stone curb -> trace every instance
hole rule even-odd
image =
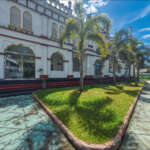
[[[138,100],[143,88],[141,88],[141,89],[136,97],[135,96],[134,102],[131,106],[125,118],[124,117],[124,122],[120,127],[119,132],[118,130],[117,134],[113,140],[108,142],[105,144],[88,144],[80,140],[74,136],[72,132],[64,125],[62,121],[58,119],[56,115],[54,115],[52,111],[34,94],[32,92],[32,94],[35,99],[43,108],[46,112],[53,120],[58,126],[65,135],[67,138],[71,143],[77,150],[117,150],[119,147],[122,141],[122,139],[125,134],[133,113]]]

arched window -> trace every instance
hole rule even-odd
[[[52,26],[52,32],[51,39],[53,40],[57,40],[58,38],[58,25],[55,23],[53,23]]]
[[[100,49],[98,48],[97,47],[96,52],[99,56],[100,54]]]
[[[32,16],[29,12],[25,11],[23,15],[23,28],[28,31],[32,31]]]
[[[10,24],[14,26],[19,27],[21,26],[21,13],[19,9],[20,8],[18,8],[14,6],[14,7],[11,8],[10,13]]]
[[[95,65],[95,75],[101,75],[101,64],[100,60],[96,60]]]
[[[73,57],[73,72],[79,72],[80,70],[80,63],[78,58],[77,57]]]
[[[26,47],[19,45],[11,45],[13,46],[9,46],[5,51],[5,78],[34,78],[35,76],[35,56],[32,50]]]
[[[61,55],[58,53],[54,53],[51,58],[51,70],[54,71],[63,71],[63,59],[62,55]]]
[[[72,41],[74,51],[75,50],[77,50],[77,39],[73,38]]]

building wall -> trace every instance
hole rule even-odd
[[[58,32],[61,25],[64,25],[64,23],[60,21],[57,21],[57,17],[56,15],[54,20],[50,17],[45,16],[43,13],[39,13],[22,5],[6,0],[1,0],[0,3],[0,14],[4,14],[5,15],[0,15],[0,79],[4,79],[4,54],[3,56],[4,51],[9,45],[16,44],[21,44],[32,49],[34,53],[36,58],[35,63],[35,78],[39,78],[40,74],[38,71],[41,68],[43,68],[43,73],[48,75],[49,78],[66,78],[68,74],[69,75],[74,75],[74,77],[79,78],[80,76],[79,72],[73,72],[73,64],[72,60],[73,56],[73,50],[72,46],[65,44],[63,48],[61,48],[59,42],[51,40],[52,27],[52,23],[54,23],[55,22],[58,26]],[[30,12],[32,16],[32,27],[33,35],[31,35],[14,31],[10,30],[8,27],[10,23],[10,9],[13,5],[19,8],[21,12],[21,29],[23,26],[23,12],[26,11]],[[96,55],[96,50],[97,46],[92,42],[90,41],[86,41],[86,49],[88,49],[86,53],[87,54],[84,61],[84,75],[90,75],[94,76],[95,74],[94,65],[96,60],[101,58],[100,57],[97,53]],[[64,64],[64,70],[62,71],[52,71],[51,68],[51,56],[56,52],[60,53],[65,61]],[[112,73],[109,73],[109,61],[106,61],[103,70],[103,75],[107,75],[112,76]],[[69,10],[68,17],[72,15],[69,9],[68,12]],[[121,75],[125,72],[124,71],[123,69],[122,72],[117,75]],[[93,48],[89,48],[88,44],[89,45],[93,45]],[[60,18],[64,15],[66,18],[65,14],[62,13],[60,17]],[[22,0],[23,3],[27,0]],[[59,19],[62,20],[64,19]]]

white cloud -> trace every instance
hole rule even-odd
[[[150,13],[150,5],[149,5],[143,9],[140,14],[131,20],[130,23],[134,22],[145,17],[146,16]]]
[[[122,17],[118,23],[116,24],[115,20],[113,23],[113,25],[115,27],[113,27],[115,31],[120,29],[124,27],[125,25],[130,24],[131,24],[136,21],[143,18],[149,14],[150,12],[150,5],[146,6],[148,7],[143,8],[143,9],[137,16],[137,11],[132,13],[127,14],[126,16],[122,16]],[[140,30],[139,31],[139,32],[148,31],[150,31],[148,28],[144,28]]]
[[[95,13],[99,11],[97,9],[94,5],[90,5],[84,4],[84,8],[86,9],[87,14]]]
[[[150,45],[150,43],[145,43],[144,41],[144,45]]]
[[[96,13],[98,12],[98,7],[102,7],[108,4],[108,1],[104,0],[89,0],[88,3],[89,4],[84,4],[84,6],[86,9],[87,14]]]
[[[108,1],[104,0],[88,0],[88,4],[84,4],[84,8],[86,8],[86,12],[89,14],[90,13],[94,13],[98,12],[98,11],[97,7],[101,7],[107,5],[108,3]],[[62,3],[67,6],[68,6],[68,3],[70,0],[59,0],[60,2],[61,3]],[[71,0],[71,1],[72,3],[72,9],[73,7],[74,6],[76,2],[82,1],[84,0]],[[48,1],[50,0],[46,0]]]
[[[104,6],[108,4],[108,1],[104,0],[90,0],[87,2],[91,5],[92,5],[96,7],[100,7]]]
[[[146,34],[148,35],[145,35],[141,38],[145,39],[150,38],[150,34]]]
[[[150,27],[146,28],[143,28],[139,30],[139,32],[150,31]]]

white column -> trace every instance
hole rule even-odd
[[[42,47],[41,52],[42,56],[41,54],[42,58],[42,62],[43,72],[46,76],[48,74],[47,61],[47,47]]]
[[[0,54],[0,79],[4,79],[4,55]]]
[[[38,78],[40,77],[39,69],[41,68],[41,62],[40,64],[41,59],[36,59],[35,64],[35,71],[36,69],[35,77]]]
[[[4,79],[4,54],[3,56],[4,52],[4,50],[3,46],[4,48],[4,43],[3,39],[0,39],[0,79]]]
[[[72,65],[73,61],[72,63],[73,59],[72,58],[72,53],[69,52],[67,55],[68,55],[67,58],[68,62],[66,62],[66,69],[67,67],[66,72],[67,70],[66,75],[73,75],[73,69]]]

